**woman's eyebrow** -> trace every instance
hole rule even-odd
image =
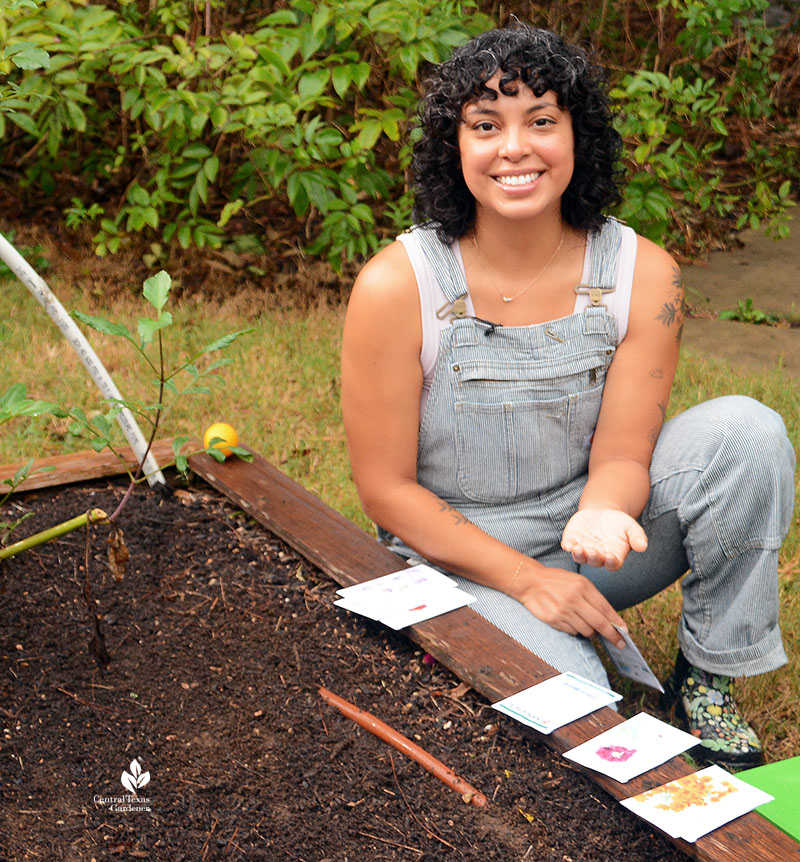
[[[501,113],[497,110],[488,106],[485,106],[481,103],[473,103],[465,107],[465,113],[470,114],[482,114],[492,116],[497,116]],[[564,110],[555,102],[542,102],[530,106],[524,113],[531,114],[541,110],[550,109]]]

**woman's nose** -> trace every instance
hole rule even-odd
[[[505,129],[499,148],[499,156],[511,159],[518,159],[527,154],[529,147],[529,141],[524,129],[510,126]]]

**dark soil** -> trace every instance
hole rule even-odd
[[[0,572],[0,860],[290,860],[350,862],[381,860],[533,860],[549,862],[686,860],[683,855],[512,721],[498,715],[485,701],[401,635],[332,607],[336,585],[203,485],[167,497],[140,487],[121,518],[130,557],[123,580],[115,580],[107,559],[108,527],[93,528],[87,550],[85,532],[74,533],[7,561]],[[320,684],[375,714],[437,756],[491,799],[484,810],[472,806],[420,767],[328,706],[316,693]],[[34,511],[14,535],[18,538],[98,505],[111,512],[124,486],[106,482],[19,497],[0,517]],[[128,793],[120,779],[135,757],[151,778],[135,798],[112,804]],[[94,637],[92,614],[97,613],[109,660]],[[91,613],[86,602],[86,558],[89,562]]]

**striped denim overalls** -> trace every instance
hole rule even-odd
[[[752,399],[732,395],[693,407],[664,425],[651,464],[651,496],[640,519],[649,537],[648,551],[630,554],[620,572],[577,566],[559,546],[563,528],[577,507],[586,476],[592,436],[598,417],[605,378],[618,344],[616,322],[602,305],[603,292],[612,289],[619,243],[619,225],[610,219],[591,245],[590,280],[592,303],[586,310],[543,324],[508,327],[458,315],[443,333],[432,385],[420,426],[417,468],[418,481],[492,536],[544,564],[580,572],[592,580],[616,608],[626,608],[658,592],[692,568],[682,581],[684,600],[678,639],[689,661],[712,672],[740,675],[769,671],[786,662],[778,623],[777,552],[787,532],[792,511],[794,453],[779,415]],[[506,594],[456,576],[461,586],[478,598],[472,608],[553,666],[607,683],[606,675],[590,641],[551,629]],[[462,313],[467,284],[451,248],[441,243],[430,228],[418,228],[423,250],[456,314]],[[404,556],[417,556],[397,539],[380,529],[383,540]]]

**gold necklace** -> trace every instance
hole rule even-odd
[[[471,236],[478,255],[490,281],[490,282],[504,303],[509,303],[525,293],[535,284],[548,268],[558,254],[562,247],[565,235],[565,231],[562,226],[561,238],[555,251],[531,282],[524,288],[516,294],[512,296],[508,296],[504,295],[495,282],[491,272],[486,264],[481,252],[475,231]]]

